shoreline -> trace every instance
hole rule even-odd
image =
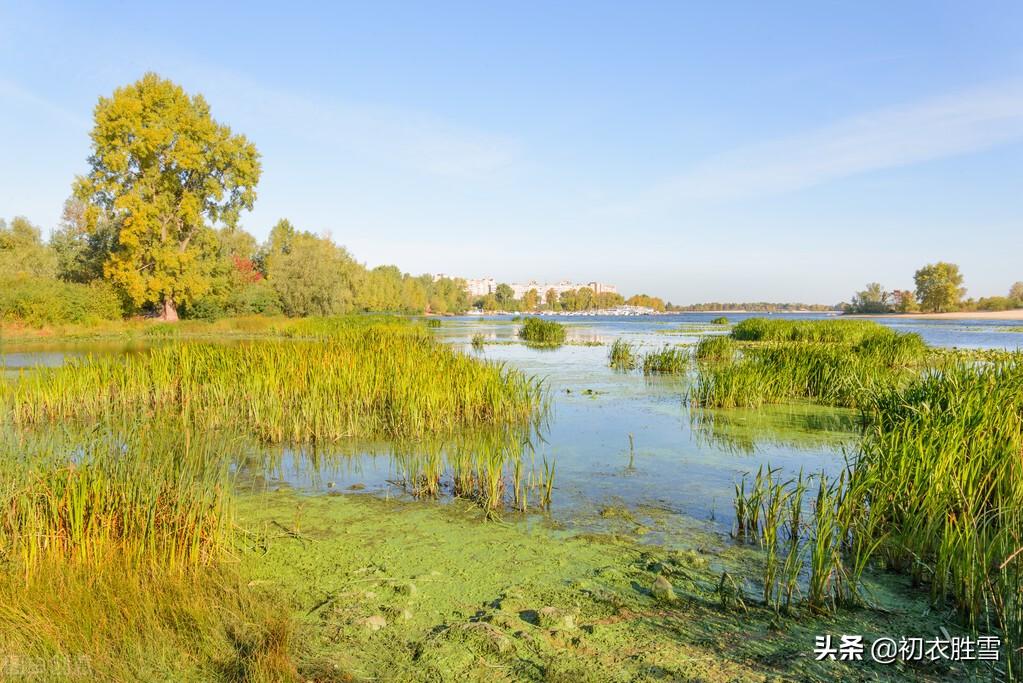
[[[984,320],[1007,321],[1023,321],[1023,309],[1014,309],[1003,311],[979,311],[969,312],[965,311],[941,313],[898,313],[876,314],[848,314],[841,316],[845,318],[874,318],[889,319],[898,318],[936,320]]]

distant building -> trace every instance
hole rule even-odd
[[[556,297],[567,291],[588,287],[596,294],[605,293],[617,293],[617,286],[598,282],[576,283],[566,280],[555,283],[539,282],[532,280],[524,283],[509,283],[514,293],[514,298],[521,299],[530,289],[535,289],[541,301],[545,298],[548,291],[554,290]],[[495,293],[498,282],[492,277],[473,279],[466,279],[466,289],[471,298],[480,297]]]

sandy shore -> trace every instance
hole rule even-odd
[[[843,317],[878,318],[936,319],[961,320],[990,320],[1023,321],[1023,308],[1004,311],[953,312],[943,313],[917,313],[865,315],[848,315]]]

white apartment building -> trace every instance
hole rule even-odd
[[[523,283],[509,283],[514,293],[514,298],[521,299],[530,289],[535,289],[542,301],[549,290],[553,290],[558,297],[566,291],[588,287],[595,293],[617,293],[617,286],[599,282],[577,283],[565,280],[556,283],[540,282],[533,280]],[[479,297],[494,293],[499,283],[492,277],[466,280],[466,288],[470,297]]]

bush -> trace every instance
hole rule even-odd
[[[111,286],[106,283],[98,282],[87,284],[67,283],[52,279],[31,277],[0,280],[0,320],[21,322],[36,327],[49,325],[91,323],[106,320],[115,320],[123,317],[122,302]]]
[[[564,343],[566,336],[566,330],[564,326],[556,321],[544,320],[537,317],[528,317],[517,335],[522,339],[533,344],[556,345]]]

